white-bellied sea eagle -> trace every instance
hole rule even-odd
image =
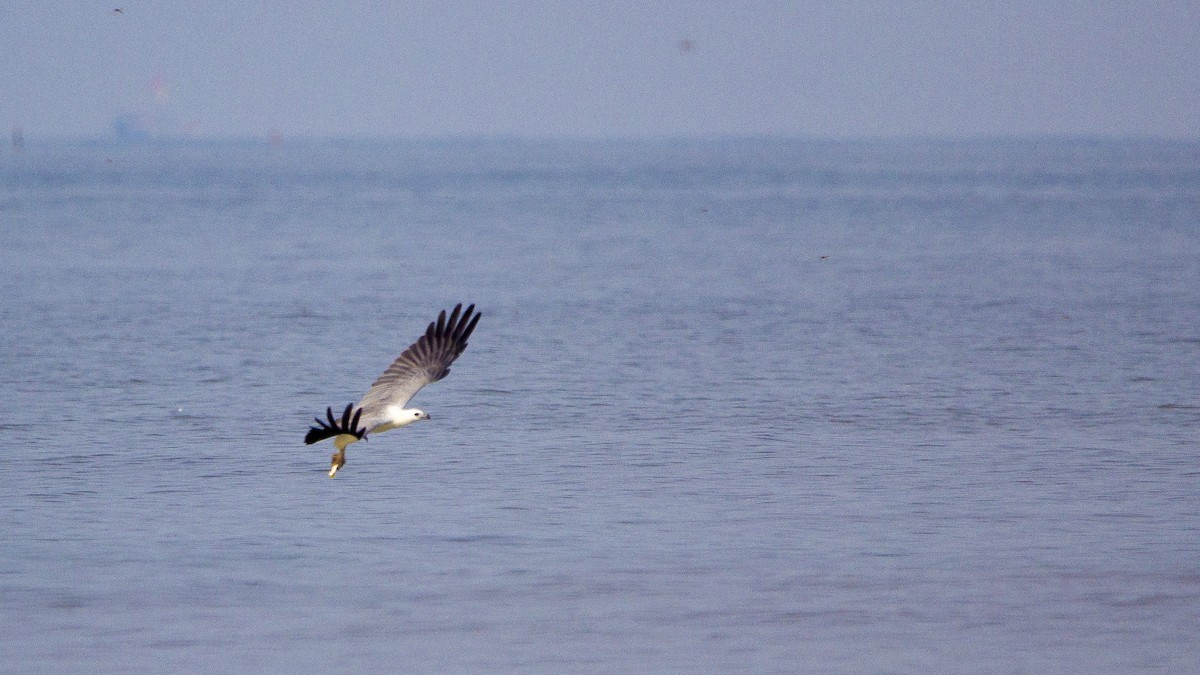
[[[461,302],[452,311],[448,318],[445,310],[441,311],[436,322],[431,322],[423,335],[400,355],[373,384],[357,406],[348,404],[340,420],[335,418],[331,407],[327,408],[327,422],[315,417],[318,426],[311,428],[304,439],[308,445],[333,437],[337,452],[333,454],[329,477],[333,477],[345,463],[345,448],[352,443],[366,439],[367,435],[402,427],[418,421],[431,419],[430,415],[419,409],[405,407],[420,389],[445,377],[450,371],[449,367],[467,347],[467,342],[481,316],[471,304],[463,313]]]

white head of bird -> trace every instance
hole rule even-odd
[[[387,410],[387,420],[388,421],[372,430],[376,433],[393,429],[404,427],[416,422],[424,420],[430,420],[431,416],[420,409],[392,407]]]

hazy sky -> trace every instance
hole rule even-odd
[[[850,136],[1079,134],[1200,137],[1200,0],[1091,0],[702,2],[614,1],[465,2],[177,0],[2,0],[0,9],[0,130],[19,124],[26,135],[110,135],[117,115],[128,114],[163,132],[205,135],[425,136],[429,135],[612,136],[739,134]]]

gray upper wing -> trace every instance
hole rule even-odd
[[[436,322],[431,322],[424,335],[406,349],[374,383],[358,405],[363,410],[364,422],[369,428],[380,422],[383,410],[394,405],[402,407],[422,388],[445,377],[449,372],[449,367],[467,346],[467,341],[481,317],[481,313],[474,313],[474,304],[470,305],[463,313],[461,302],[452,311],[448,318],[445,310],[441,311]]]

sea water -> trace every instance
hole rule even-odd
[[[21,151],[0,150],[0,496],[0,670],[102,672],[256,671],[433,672],[1197,672],[1200,661],[1200,143],[1132,140],[830,141],[751,139],[608,141],[177,142],[131,145],[29,141]],[[302,444],[313,417],[353,402],[439,312],[459,302],[476,303],[484,317],[450,375],[414,399],[433,419],[353,445],[336,480],[326,477],[332,447]]]

